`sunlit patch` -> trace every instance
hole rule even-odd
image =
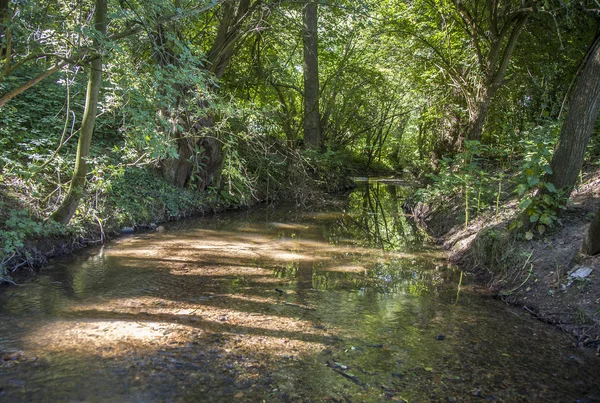
[[[310,228],[310,227],[306,225],[277,222],[272,222],[268,224],[273,227],[281,229],[296,230],[305,230]]]
[[[201,263],[194,266],[187,264],[182,267],[176,268],[171,268],[170,273],[173,275],[179,275],[183,276],[187,275],[200,274],[207,277],[216,276],[226,276],[233,277],[241,275],[248,276],[262,276],[266,274],[263,269],[259,267],[245,266],[237,266],[217,265],[219,263],[205,262],[204,264],[210,263],[209,267],[205,266]]]
[[[328,345],[320,342],[296,340],[278,337],[254,336],[244,336],[233,340],[230,344],[235,351],[247,354],[268,354],[272,358],[291,357],[320,351]]]
[[[329,266],[322,269],[323,271],[340,272],[346,272],[363,273],[367,271],[367,270],[364,266],[360,265],[336,265],[334,266]]]
[[[110,318],[118,321],[122,319],[134,322],[150,322],[161,321],[168,324],[185,325],[192,324],[214,330],[218,328],[222,331],[233,331],[250,334],[263,333],[267,335],[281,334],[282,338],[293,334],[301,338],[305,336],[325,335],[324,330],[314,328],[312,321],[297,319],[293,317],[304,309],[309,308],[274,298],[267,298],[234,294],[217,294],[215,295],[200,295],[193,301],[186,303],[149,297],[114,299],[106,303],[81,305],[69,309],[65,312],[77,315],[82,314],[88,317],[96,317],[100,320]]]
[[[82,305],[65,310],[64,315],[76,318],[41,325],[37,330],[26,337],[24,341],[31,351],[76,351],[87,354],[98,354],[102,356],[119,356],[135,351],[155,350],[165,345],[171,346],[184,345],[205,334],[229,334],[233,336],[222,347],[250,353],[258,352],[278,355],[306,353],[322,348],[330,333],[322,328],[314,328],[312,321],[293,318],[303,307],[297,304],[287,305],[282,301],[272,298],[253,296],[219,294],[199,297],[196,303],[184,303],[149,297],[115,299],[104,303]],[[269,312],[260,312],[259,306]],[[286,311],[281,316],[277,311]],[[82,315],[86,320],[77,320]]]
[[[132,348],[139,349],[155,348],[157,343],[164,342],[168,336],[167,327],[172,331],[173,326],[159,322],[140,322],[120,320],[87,320],[83,321],[62,320],[41,326],[35,333],[27,336],[24,340],[29,349],[36,349],[41,348],[45,351],[77,350],[88,353],[100,349],[104,354],[118,356]]]

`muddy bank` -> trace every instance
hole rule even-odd
[[[584,175],[582,184],[571,196],[572,203],[560,216],[561,225],[554,228],[543,236],[538,236],[530,241],[516,239],[514,232],[506,228],[518,213],[516,201],[507,197],[502,211],[498,215],[490,211],[482,214],[465,227],[459,207],[441,208],[431,211],[420,211],[429,232],[448,250],[450,258],[469,274],[488,287],[494,294],[508,303],[520,307],[535,317],[572,335],[574,345],[595,348],[600,355],[600,256],[584,256],[580,250],[593,215],[600,202],[600,169]],[[577,278],[576,273],[583,274],[585,278]]]

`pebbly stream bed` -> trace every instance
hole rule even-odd
[[[600,359],[573,347],[570,337],[482,293],[456,268],[448,264],[439,250],[431,246],[400,209],[405,188],[378,182],[358,187],[340,207],[314,211],[269,206],[166,225],[166,231],[129,236],[58,262],[17,287],[0,288],[0,401],[96,401],[127,402],[179,401],[295,401],[506,402],[600,402]]]

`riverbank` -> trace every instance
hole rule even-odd
[[[495,295],[512,305],[520,307],[541,321],[548,323],[572,335],[575,346],[595,348],[600,355],[600,256],[586,256],[579,252],[600,197],[600,169],[585,173],[581,184],[571,196],[572,203],[560,215],[560,225],[530,241],[519,239],[508,228],[509,223],[515,219],[518,213],[517,201],[507,198],[499,214],[494,211],[483,212],[465,227],[458,207],[421,211],[421,217],[429,231],[448,252],[450,259],[475,278],[479,282],[487,285]]]
[[[141,231],[159,231],[162,223],[250,207],[260,203],[284,200],[302,205],[318,205],[326,202],[328,193],[339,192],[352,186],[353,182],[349,179],[355,166],[331,160],[312,161],[313,172],[299,168],[295,175],[286,182],[281,181],[276,184],[259,178],[251,186],[237,187],[233,191],[224,186],[222,190],[211,188],[203,191],[172,186],[151,169],[133,168],[126,171],[120,176],[111,178],[101,189],[90,189],[81,201],[77,213],[68,226],[63,226],[46,218],[55,207],[50,198],[40,201],[33,184],[20,180],[6,181],[0,185],[0,284],[15,284],[12,273],[21,270],[34,271],[48,264],[50,259],[65,256],[88,246],[100,244],[123,235]],[[335,162],[337,169],[328,171],[323,161],[330,165]]]

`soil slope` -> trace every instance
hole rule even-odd
[[[517,209],[515,200],[507,200],[502,213],[497,217],[491,212],[481,215],[465,229],[464,222],[457,222],[458,210],[451,214],[437,211],[427,216],[426,223],[429,229],[449,252],[450,258],[466,271],[488,286],[495,294],[509,303],[519,306],[541,320],[552,324],[573,335],[575,345],[595,348],[600,355],[600,255],[586,256],[579,252],[594,213],[600,204],[600,169],[585,174],[582,183],[571,196],[572,204],[560,215],[561,225],[530,241],[518,240],[507,228],[508,223],[516,217]],[[575,279],[569,275],[581,268],[580,273],[592,271],[585,278]]]

